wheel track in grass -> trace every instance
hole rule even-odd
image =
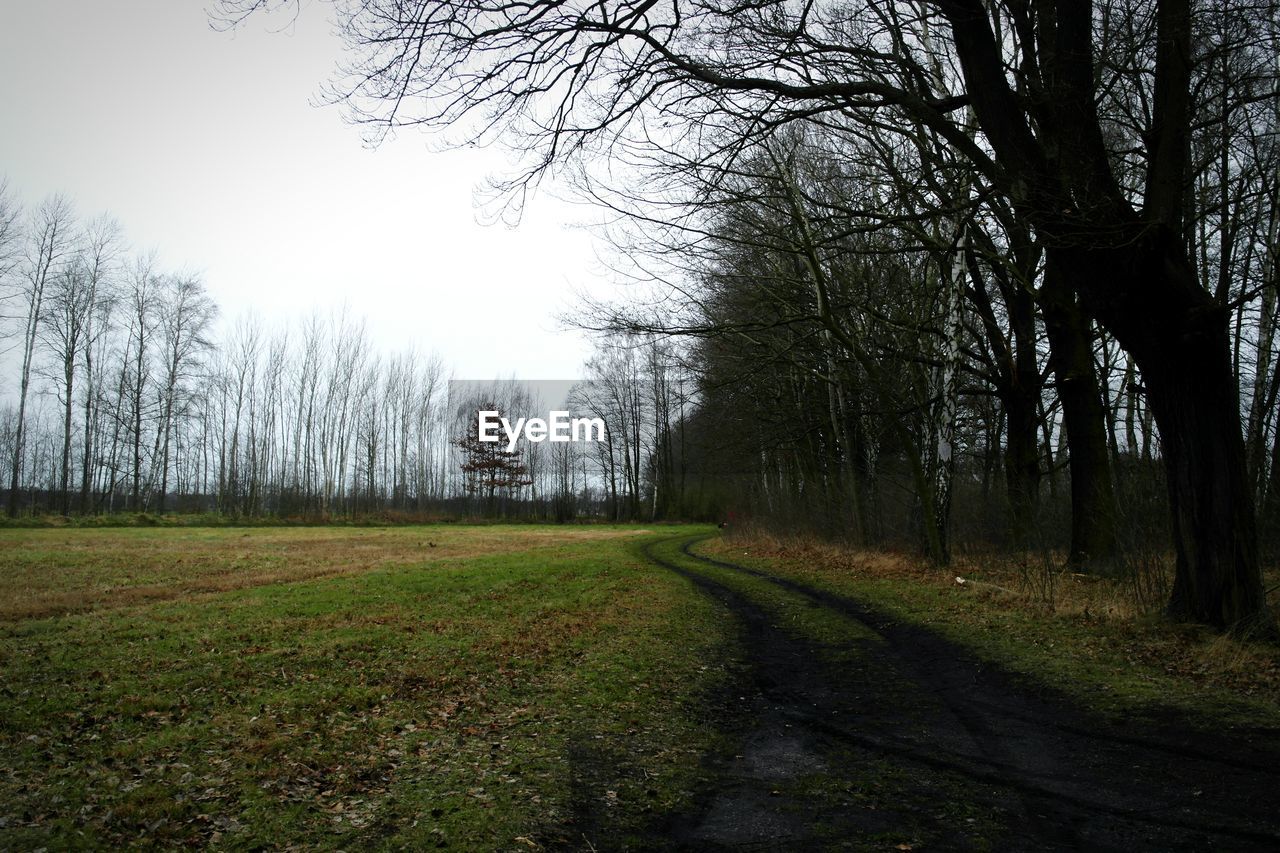
[[[1164,723],[1154,736],[1136,736],[1080,708],[1055,691],[1037,689],[927,629],[891,618],[865,603],[770,573],[693,553],[697,538],[652,542],[642,550],[652,563],[685,578],[723,607],[738,629],[739,676],[726,694],[707,709],[736,746],[734,752],[707,757],[704,784],[690,810],[654,821],[646,832],[645,847],[694,850],[741,849],[971,849],[989,844],[1000,850],[1280,850],[1280,759],[1278,744],[1197,732],[1185,725]],[[778,609],[784,599],[841,620],[854,632],[846,639],[824,643],[782,625]],[[610,849],[609,839],[582,838],[595,849]],[[655,550],[679,542],[679,553],[665,556]]]
[[[1188,736],[1204,740],[1205,732],[1192,732],[1186,729],[1169,729],[1165,733],[1180,736],[1182,740],[1174,741],[1160,740],[1114,729],[1114,725],[1085,729],[1079,723],[1066,720],[1045,720],[1019,716],[1021,721],[1043,725],[1047,723],[1063,731],[1097,740],[1108,740],[1125,745],[1166,752],[1178,757],[1215,763],[1240,770],[1273,773],[1280,769],[1280,763],[1261,761],[1251,754],[1243,755],[1210,751],[1187,742]],[[902,625],[901,621],[858,601],[793,580],[693,552],[691,547],[704,537],[684,542],[682,554],[700,562],[749,575],[821,603],[853,618],[870,628],[873,622],[884,632],[905,632],[914,636],[923,631],[929,640],[938,641],[969,659],[970,665],[981,666],[967,650],[960,650],[954,644],[919,626]],[[1018,716],[1014,708],[997,706],[991,709],[1003,716]],[[970,701],[982,704],[981,696]],[[1280,759],[1273,751],[1272,759]],[[1280,735],[1276,732],[1268,732],[1273,736]]]

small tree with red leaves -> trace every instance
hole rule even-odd
[[[479,436],[478,413],[482,411],[498,411],[498,405],[491,403],[486,403],[476,408],[476,415],[470,419],[465,432],[451,442],[462,452],[463,458],[461,469],[464,475],[464,487],[468,494],[483,496],[486,502],[487,512],[493,515],[498,497],[532,484],[527,465],[523,462],[519,451],[507,451],[503,441],[481,441]]]

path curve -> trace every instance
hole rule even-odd
[[[1280,850],[1280,751],[1274,742],[1205,733],[1174,724],[1136,732],[1096,717],[1049,691],[1038,691],[925,628],[898,622],[864,603],[779,576],[695,553],[696,537],[684,540],[674,560],[655,553],[658,542],[644,548],[648,560],[683,577],[723,607],[738,629],[739,678],[712,710],[735,747],[708,759],[709,783],[690,812],[665,816],[652,827],[652,843],[670,849],[970,849],[987,841],[1004,850]],[[782,624],[776,602],[760,590],[771,589],[847,625],[858,638],[823,644]]]

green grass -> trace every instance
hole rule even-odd
[[[394,529],[12,530],[0,532],[4,617],[0,624],[0,746],[7,758],[0,780],[0,848],[174,845],[525,849],[551,842],[636,831],[652,815],[678,809],[690,797],[700,759],[715,737],[697,710],[721,672],[704,664],[726,640],[715,610],[684,581],[642,560],[639,544],[683,529],[478,527],[450,526]],[[608,826],[574,824],[575,812],[590,799],[607,804]]]

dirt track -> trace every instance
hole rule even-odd
[[[736,684],[709,709],[735,747],[708,760],[707,784],[690,813],[661,816],[650,825],[644,847],[671,849],[882,849],[1280,850],[1280,750],[1272,731],[1209,736],[1176,721],[1130,725],[1101,721],[1059,696],[1033,690],[926,630],[894,622],[862,604],[771,575],[693,554],[688,541],[676,562],[648,552],[650,560],[685,577],[722,606],[741,631]],[[758,594],[761,589],[792,597],[858,629],[837,649],[782,626],[773,596]],[[606,837],[590,843],[596,850],[610,848]]]

